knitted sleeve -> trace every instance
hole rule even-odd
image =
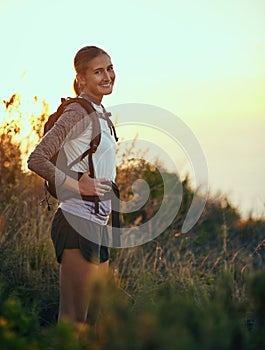
[[[66,178],[66,174],[55,166],[51,161],[52,157],[58,153],[62,147],[66,139],[75,138],[87,127],[92,123],[91,119],[85,109],[77,103],[73,103],[68,106],[51,129],[42,139],[28,158],[28,168],[46,180],[55,183],[55,175],[56,177],[56,184],[59,186],[63,184]]]

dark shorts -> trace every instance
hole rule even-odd
[[[89,240],[85,238],[81,235],[70,225],[68,221],[65,217],[62,210],[59,208],[56,212],[52,223],[51,236],[52,240],[55,250],[57,260],[60,264],[62,255],[64,249],[80,249],[85,259],[90,262],[97,264],[105,262],[109,259],[109,248],[101,244],[98,244]],[[97,232],[103,237],[108,237],[107,227],[98,224],[84,219],[75,217],[82,225],[86,220],[86,229],[93,230],[94,233]]]

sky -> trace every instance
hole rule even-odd
[[[240,209],[242,214],[265,215],[265,188],[264,184],[265,166],[265,137],[265,0],[197,0],[189,1],[172,0],[98,1],[80,0],[76,2],[64,0],[32,1],[0,0],[1,59],[0,72],[0,98],[8,99],[15,91],[25,98],[36,96],[49,102],[51,112],[56,108],[62,96],[73,96],[72,83],[74,77],[73,58],[78,49],[87,45],[95,45],[103,48],[111,55],[117,76],[113,94],[104,99],[105,106],[133,103],[157,106],[177,116],[188,126],[201,145],[208,165],[210,190],[212,194],[220,190]]]

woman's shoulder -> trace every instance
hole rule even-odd
[[[71,111],[73,111],[78,114],[83,115],[89,114],[90,111],[94,110],[92,106],[89,111],[85,108],[85,106],[78,102],[74,101],[70,103],[65,107],[63,114],[67,113]]]
[[[94,118],[91,118],[91,114],[89,110],[86,110],[86,108],[77,102],[73,102],[67,106],[57,122],[57,128],[64,129],[67,134],[68,138],[75,138],[82,133],[88,128],[91,129],[93,126],[93,122]]]

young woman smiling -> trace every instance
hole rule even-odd
[[[85,109],[79,103],[74,102],[67,106],[58,120],[37,146],[28,159],[28,167],[42,177],[48,181],[56,181],[57,188],[70,190],[74,194],[81,194],[60,201],[52,223],[51,237],[54,245],[57,259],[60,264],[60,295],[59,320],[70,320],[76,324],[85,323],[87,319],[93,281],[100,276],[107,276],[109,256],[107,224],[111,210],[111,199],[99,201],[97,210],[95,210],[96,203],[89,201],[84,201],[81,196],[93,196],[102,197],[111,190],[106,181],[114,181],[116,174],[116,145],[109,126],[108,114],[101,103],[104,96],[111,94],[115,80],[115,74],[110,56],[103,50],[94,46],[86,46],[79,50],[75,56],[74,63],[76,74],[74,85],[78,97],[85,99],[90,102],[99,119],[101,131],[101,140],[97,150],[93,156],[95,178],[90,177],[88,159],[84,158],[79,164],[74,165],[72,170],[84,173],[79,180],[71,177],[54,165],[51,161],[52,157],[63,149],[69,164],[86,150],[92,137],[92,121]]]

